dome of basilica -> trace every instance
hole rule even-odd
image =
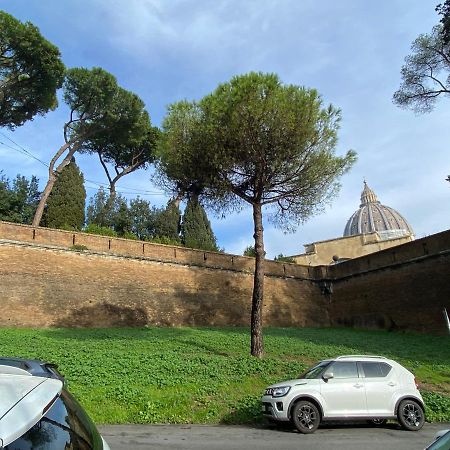
[[[392,208],[381,204],[378,200],[374,192],[370,189],[364,180],[364,188],[361,195],[361,203],[359,209],[351,216],[346,225],[344,232],[344,237],[347,236],[377,232],[382,240],[386,240],[409,235],[413,236],[413,231],[407,221],[403,218],[401,214]]]

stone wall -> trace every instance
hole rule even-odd
[[[249,326],[253,278],[253,259],[210,253],[204,259],[204,253],[166,246],[151,246],[152,256],[129,256],[143,243],[112,240],[115,249],[122,245],[123,255],[92,251],[78,252],[69,250],[67,243],[71,244],[73,235],[39,228],[35,241],[39,238],[40,244],[33,243],[26,232],[25,238],[14,232],[14,240],[0,240],[0,300],[2,307],[0,326],[47,327],[102,327],[155,325],[168,326]],[[327,312],[326,299],[312,280],[284,276],[284,265],[277,264],[280,275],[267,276],[265,286],[264,321],[267,326],[328,326],[330,322]],[[93,236],[83,236],[75,233],[75,240],[93,248],[103,240]],[[0,224],[4,228],[0,238],[5,238],[5,229],[23,232],[29,228]],[[47,237],[51,245],[42,244]],[[302,276],[309,272],[301,269]]]
[[[236,325],[249,326],[254,259],[232,255],[77,233],[0,222],[0,299],[2,306],[0,326],[73,327],[141,326],[150,325],[172,326],[191,325],[203,326]],[[444,306],[450,313],[450,230],[337,265],[311,267],[267,261],[264,313],[265,326],[345,326],[407,330],[442,334],[447,332],[442,312]],[[89,249],[80,253],[69,249],[75,244],[84,245]]]
[[[125,239],[108,237],[78,232],[73,232],[11,223],[0,221],[0,240],[6,240],[14,242],[23,242],[69,249],[75,245],[84,246],[91,252],[95,252],[147,259],[157,261],[191,265],[252,273],[254,269],[254,258],[207,251],[189,249],[184,247],[179,247]],[[266,261],[266,273],[276,276],[302,278],[310,278],[313,269],[295,264],[279,263],[272,261]]]
[[[450,315],[450,231],[446,231],[399,246],[333,266],[323,267],[322,277],[327,280],[332,292],[329,296],[331,300],[329,312],[333,325],[366,328],[384,328],[396,330],[409,330],[442,334],[448,334],[443,312],[445,307]]]

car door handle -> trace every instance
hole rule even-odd
[[[396,386],[396,383],[392,382],[389,382],[388,385],[389,386],[394,387],[392,386]]]
[[[365,385],[361,384],[358,383],[353,386],[357,388],[361,388]]]

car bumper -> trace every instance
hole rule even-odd
[[[263,416],[270,418],[277,421],[289,421],[288,412],[288,403],[284,401],[286,399],[280,398],[274,398],[270,396],[263,396],[261,399],[261,409]]]

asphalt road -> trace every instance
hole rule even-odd
[[[423,449],[431,442],[438,430],[450,428],[449,424],[426,424],[420,432],[409,432],[401,430],[396,424],[389,424],[381,428],[377,428],[370,426],[355,425],[351,426],[347,425],[323,426],[311,435],[302,435],[287,427],[270,426],[258,428],[238,426],[166,425],[122,425],[100,426],[99,429],[105,439],[109,443],[111,450],[140,449],[182,450],[272,450],[277,449],[288,450],[292,449],[299,450],[407,450]]]

